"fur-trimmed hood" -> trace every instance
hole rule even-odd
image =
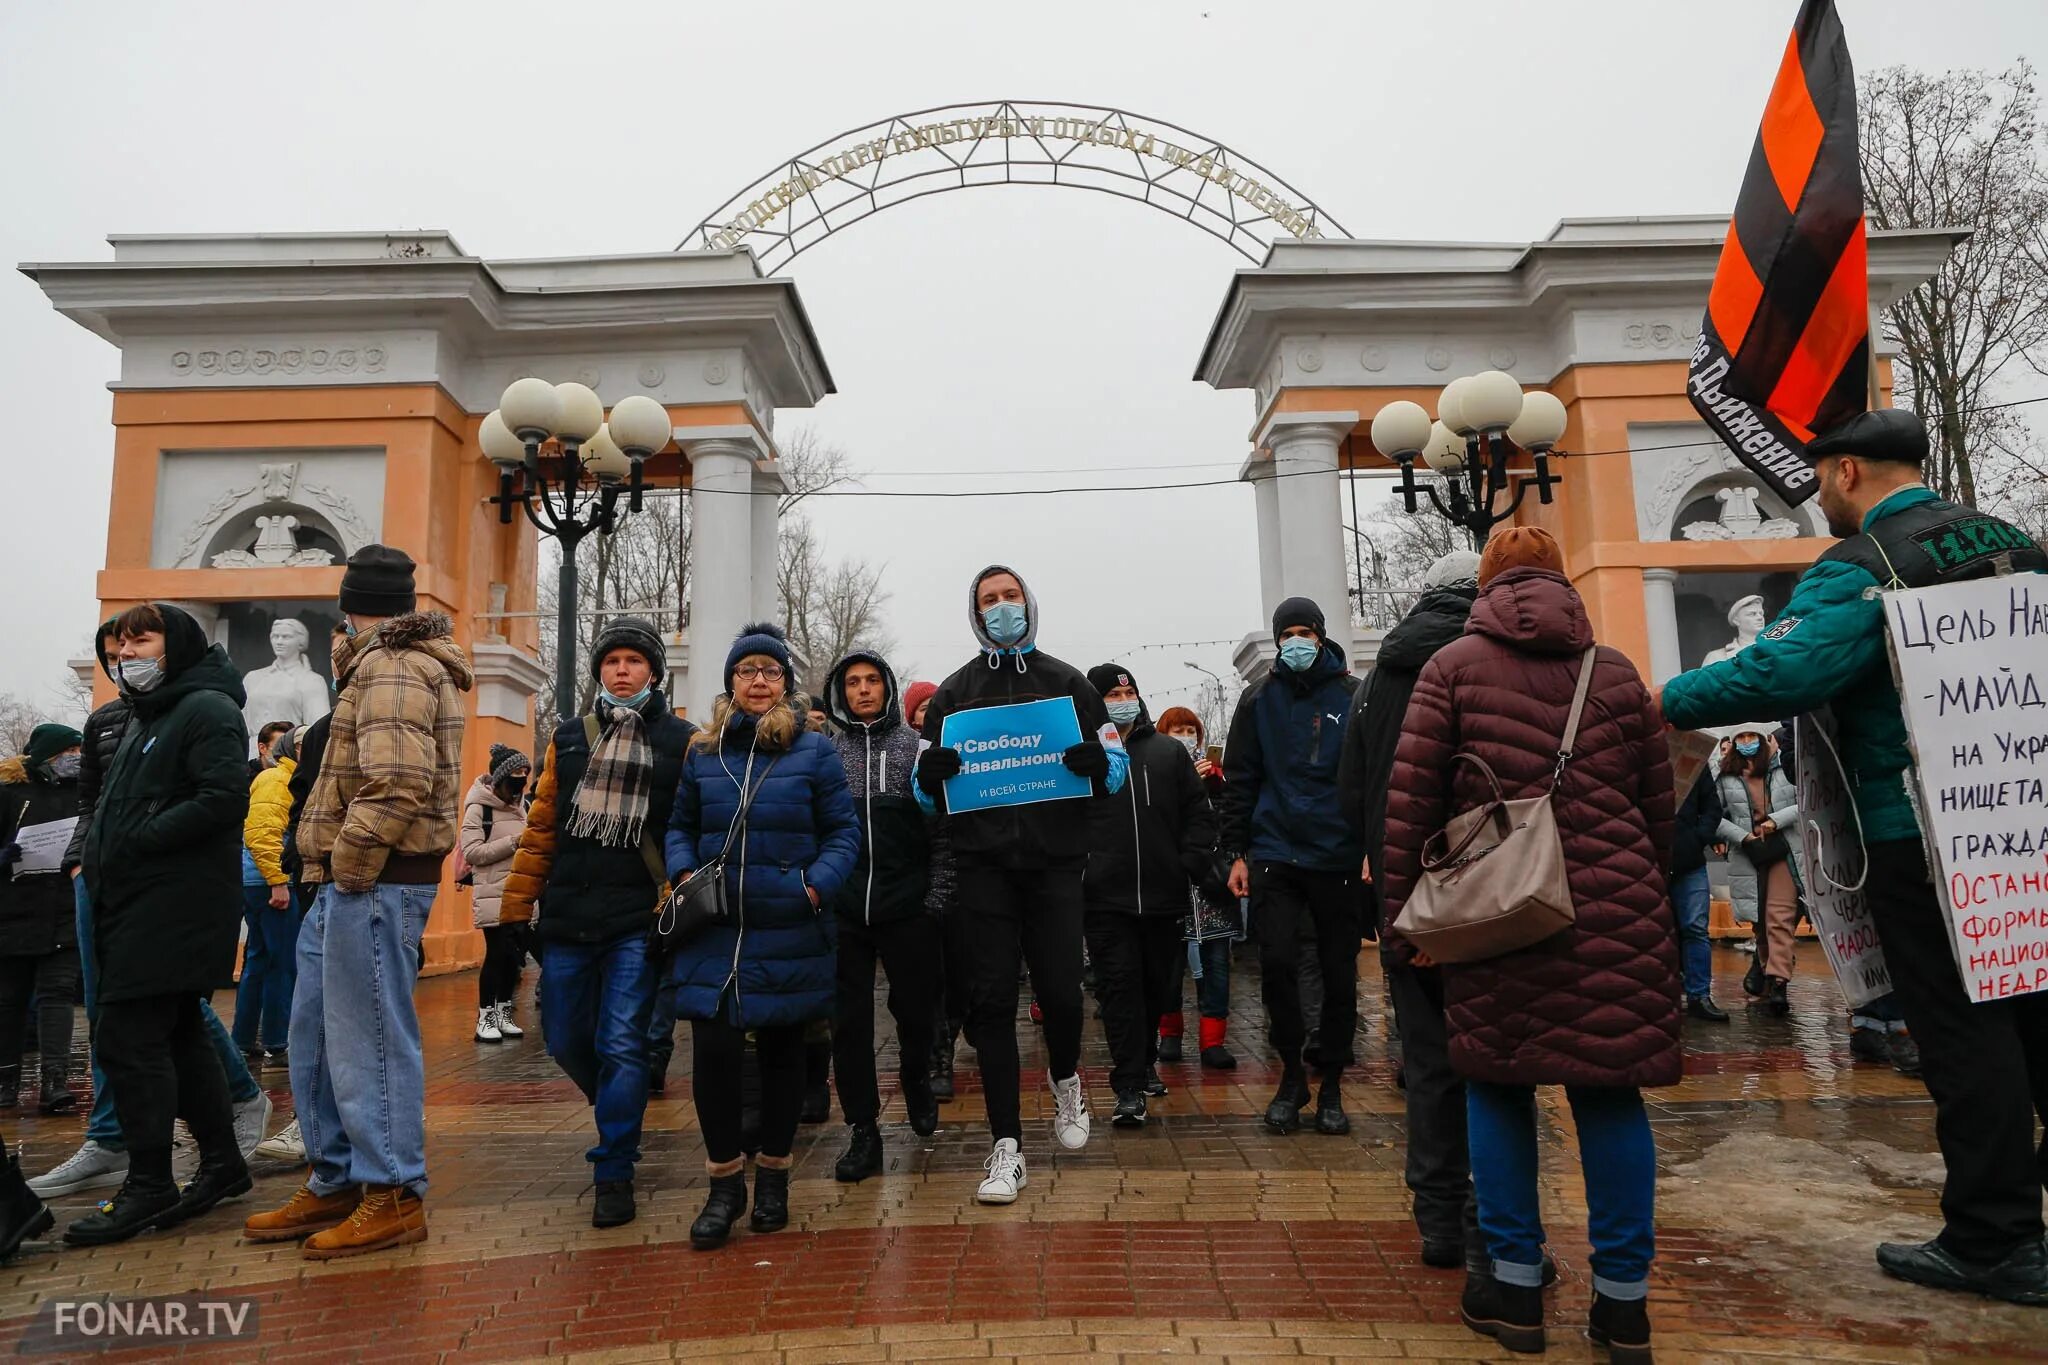
[[[369,631],[342,639],[335,648],[333,661],[334,675],[344,687],[357,667],[376,650],[409,649],[428,654],[444,665],[458,689],[468,691],[474,684],[474,673],[465,654],[452,638],[452,620],[443,612],[413,612],[388,619]]]

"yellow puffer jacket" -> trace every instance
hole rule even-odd
[[[289,880],[281,865],[284,835],[293,805],[288,785],[296,767],[294,759],[283,758],[257,775],[251,783],[249,805],[244,826],[244,844],[266,884],[274,887],[288,884]]]

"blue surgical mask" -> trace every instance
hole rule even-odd
[[[345,618],[342,624],[342,630],[345,637],[352,640],[356,638],[358,634],[357,628],[353,622]]]
[[[1295,672],[1305,672],[1315,663],[1321,652],[1319,643],[1315,640],[1296,636],[1288,638],[1281,643],[1278,650],[1280,661]]]
[[[117,682],[122,689],[134,693],[147,693],[159,685],[164,677],[161,658],[137,658],[119,661],[117,665]]]
[[[982,611],[982,617],[985,630],[990,640],[1000,647],[1012,646],[1024,638],[1028,624],[1026,609],[1022,603],[1000,602]]]
[[[1735,745],[1736,752],[1744,757],[1753,757],[1761,751],[1761,742],[1757,740],[1738,740]]]
[[[1137,720],[1142,710],[1142,702],[1135,701],[1120,701],[1107,703],[1107,711],[1110,719],[1120,727],[1128,726]]]

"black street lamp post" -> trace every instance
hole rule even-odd
[[[1403,502],[1410,514],[1420,510],[1418,494],[1425,496],[1438,513],[1467,532],[1475,545],[1482,544],[1494,526],[1515,517],[1529,488],[1535,487],[1540,504],[1552,504],[1554,486],[1561,480],[1549,469],[1549,456],[1567,426],[1564,405],[1552,395],[1537,390],[1524,394],[1514,378],[1498,370],[1455,380],[1439,395],[1439,419],[1432,423],[1422,406],[1403,400],[1388,404],[1373,419],[1372,436],[1374,447],[1400,465]],[[1441,475],[1441,486],[1416,482],[1416,459]],[[1526,474],[1510,469],[1518,451],[1530,455],[1534,472]],[[1513,490],[1504,507],[1498,495]]]

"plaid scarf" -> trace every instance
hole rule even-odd
[[[573,813],[565,831],[572,837],[586,837],[606,846],[627,848],[639,846],[652,788],[653,755],[639,711],[601,698],[596,712],[602,730],[573,798]]]

